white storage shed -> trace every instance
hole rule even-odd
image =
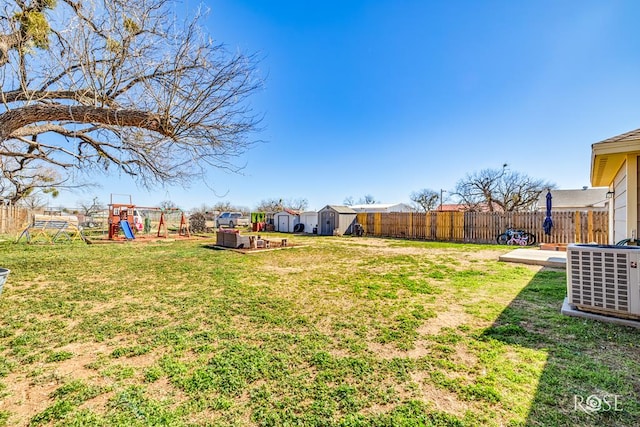
[[[317,235],[318,229],[317,231],[318,223],[318,213],[314,211],[307,211],[301,213],[299,217],[300,224],[302,229],[302,232],[311,234],[314,233],[315,228]]]
[[[275,214],[274,217],[274,221],[275,231],[288,233],[292,233],[294,231],[294,227],[298,224],[300,220],[299,215],[294,212],[290,211],[283,211]]]

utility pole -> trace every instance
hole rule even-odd
[[[443,199],[443,193],[447,191],[442,189],[440,191],[440,204],[439,211],[442,211]]]

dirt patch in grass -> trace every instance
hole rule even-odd
[[[89,410],[97,414],[103,414],[105,413],[110,401],[114,397],[114,392],[108,391],[97,396],[82,403],[78,408]]]
[[[68,353],[70,357],[66,360],[44,363],[38,363],[39,369],[29,376],[19,373],[13,373],[8,375],[5,382],[8,386],[5,392],[6,396],[2,401],[2,408],[12,413],[11,422],[17,425],[26,425],[31,418],[43,411],[56,400],[51,396],[59,388],[68,382],[80,380],[92,385],[108,388],[114,384],[115,380],[103,375],[100,370],[110,365],[116,364],[125,367],[133,368],[138,372],[154,364],[158,356],[152,354],[114,359],[110,357],[115,347],[107,343],[85,343],[72,343],[55,349],[58,354]],[[103,412],[105,404],[113,393],[102,393],[82,404],[81,407],[89,407],[98,412]]]
[[[443,328],[455,328],[461,325],[467,325],[476,323],[474,317],[465,312],[462,306],[451,304],[446,311],[442,311],[438,312],[436,317],[425,322],[423,326],[416,330],[422,335],[438,335]]]
[[[459,365],[465,367],[469,370],[473,370],[479,363],[478,356],[469,350],[466,344],[459,344],[455,346],[454,345],[455,351],[451,356],[451,359]]]
[[[102,355],[108,355],[113,349],[105,343],[72,343],[60,348],[61,351],[66,351],[72,353],[73,357],[67,360],[57,362],[52,366],[55,370],[57,376],[64,378],[72,374],[76,378],[86,379],[96,376],[96,371],[88,367]]]
[[[437,386],[431,383],[429,373],[425,372],[411,373],[411,379],[418,387],[417,394],[419,395],[414,397],[431,404],[438,410],[457,415],[462,416],[468,411],[472,409],[472,405],[468,402],[462,401],[455,393]]]
[[[12,412],[11,422],[16,425],[27,425],[29,420],[37,414],[43,411],[53,402],[52,393],[67,381],[79,379],[102,385],[106,384],[104,379],[93,369],[87,367],[97,360],[98,355],[107,353],[111,350],[105,343],[72,343],[58,349],[73,354],[71,358],[62,361],[49,363],[38,363],[36,372],[32,370],[27,376],[21,372],[9,374],[4,382],[7,386],[6,392],[7,396],[0,401],[2,409]]]
[[[8,386],[4,392],[7,396],[0,400],[0,408],[11,413],[10,421],[11,425],[27,425],[30,419],[36,414],[42,411],[48,407],[50,403],[50,396],[59,386],[59,382],[55,377],[51,376],[45,380],[41,379],[39,383],[34,383],[32,378],[27,377],[23,374],[11,374],[6,377],[4,383]]]
[[[161,401],[172,400],[176,406],[188,400],[189,399],[188,395],[173,386],[168,379],[163,377],[151,383],[146,386],[146,393],[150,398]]]
[[[430,344],[428,341],[418,340],[415,343],[414,348],[407,350],[398,349],[394,344],[382,344],[375,342],[367,342],[367,349],[378,358],[389,360],[396,358],[401,358],[418,359],[431,353],[430,348],[429,350]]]

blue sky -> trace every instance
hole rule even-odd
[[[264,116],[262,132],[255,137],[264,140],[234,163],[244,167],[241,175],[212,170],[206,184],[194,182],[190,188],[141,189],[121,175],[103,180],[102,187],[82,193],[64,194],[50,203],[71,206],[95,196],[107,204],[110,193],[131,194],[136,205],[155,206],[168,198],[184,209],[226,201],[251,208],[266,198],[306,198],[312,210],[370,194],[383,203],[408,202],[410,193],[423,188],[451,190],[468,173],[509,164],[510,169],[555,183],[562,190],[589,185],[591,144],[640,127],[640,29],[636,19],[640,14],[640,1],[461,1],[391,0],[309,1],[209,0],[204,3],[212,10],[205,24],[215,39],[233,50],[260,54],[259,72],[265,80],[264,88],[252,98],[252,108]],[[185,8],[195,8],[200,2],[184,0]]]

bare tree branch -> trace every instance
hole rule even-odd
[[[0,114],[0,140],[4,140],[31,134],[31,129],[26,126],[38,122],[57,122],[61,121],[100,124],[112,126],[125,126],[146,129],[167,137],[173,137],[173,126],[162,117],[150,112],[137,110],[124,110],[84,106],[44,105],[40,104],[22,107]]]
[[[203,31],[200,12],[181,23],[174,12],[174,2],[167,0],[60,0],[15,0],[6,2],[0,16],[0,156],[16,159],[17,165],[36,164],[44,169],[53,168],[63,177],[69,177],[72,169],[108,172],[115,168],[137,179],[142,185],[152,186],[158,183],[186,183],[201,176],[209,167],[240,170],[232,161],[253,145],[252,135],[258,130],[260,118],[252,112],[247,99],[261,88],[261,81],[256,76],[257,56],[230,52]],[[39,18],[34,20],[22,19],[28,16]]]
[[[524,174],[508,170],[506,164],[500,169],[485,169],[468,175],[457,183],[454,195],[470,210],[481,210],[509,212],[530,210],[538,198],[541,192],[549,188],[555,188],[554,184],[530,177]]]
[[[434,210],[437,207],[440,195],[436,191],[429,189],[422,189],[418,191],[411,193],[410,198],[420,210],[426,212]]]

